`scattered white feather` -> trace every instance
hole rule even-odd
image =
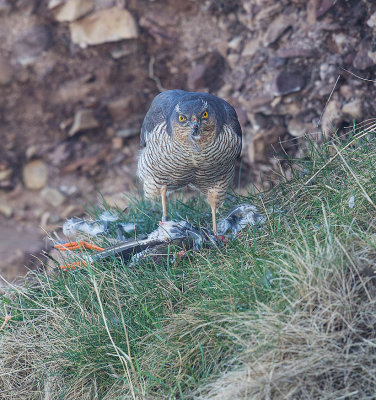
[[[63,234],[66,236],[72,236],[78,233],[78,232],[85,233],[89,235],[94,236],[105,232],[105,224],[102,222],[92,221],[86,221],[78,219],[73,218],[66,221],[63,225]]]
[[[114,213],[107,210],[106,210],[101,214],[100,214],[99,218],[101,221],[112,222],[117,221],[119,217],[117,213]]]
[[[64,223],[62,228],[63,230],[63,234],[66,236],[71,236],[76,233],[77,233],[77,226],[82,223],[82,220],[76,219],[77,218],[72,218],[70,219],[69,219]]]
[[[124,232],[129,233],[135,230],[135,223],[120,223],[118,224]]]
[[[233,235],[235,235],[240,231],[250,225],[255,226],[263,224],[266,220],[265,216],[262,215],[257,212],[257,208],[253,205],[249,204],[240,204],[240,205],[233,207],[227,216],[227,217],[219,221],[218,222],[218,233],[222,235],[226,234],[230,229]]]
[[[355,206],[355,200],[354,196],[351,196],[348,201],[349,208],[354,208]]]

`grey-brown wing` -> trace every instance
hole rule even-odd
[[[224,100],[225,106],[225,108],[227,113],[226,124],[230,126],[234,132],[234,133],[240,137],[242,137],[242,130],[235,110],[230,104],[225,101]]]
[[[183,96],[188,92],[181,90],[168,90],[157,95],[154,99],[145,117],[142,125],[141,132],[140,142],[141,146],[145,146],[149,136],[154,130],[156,126],[166,121],[168,117],[179,100]]]
[[[235,110],[230,104],[225,101],[224,102],[224,107],[226,111],[227,116],[226,117],[225,124],[230,128],[233,133],[234,134],[238,136],[240,140],[240,145],[238,149],[237,157],[240,157],[242,146],[242,131],[238,118],[237,114]]]

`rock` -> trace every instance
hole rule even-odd
[[[316,18],[319,18],[323,16],[333,7],[336,2],[336,0],[322,0],[319,6],[316,11]]]
[[[39,222],[40,227],[44,230],[47,230],[47,226],[50,218],[51,217],[51,213],[49,212],[44,212],[41,216],[40,223]]]
[[[118,208],[122,210],[126,209],[128,205],[128,199],[125,194],[120,192],[121,193],[117,193],[110,195],[104,195],[104,201],[107,206],[111,208]]]
[[[296,118],[292,118],[288,123],[287,128],[288,132],[293,136],[296,137],[300,137],[305,135],[306,134],[312,133],[313,129],[313,125],[310,123],[305,123]]]
[[[13,46],[12,53],[17,62],[25,66],[33,63],[43,52],[48,50],[52,44],[52,38],[51,33],[48,27],[43,25],[37,25],[23,32],[16,40]]]
[[[215,45],[216,49],[222,57],[226,58],[227,56],[228,46],[228,42],[225,40],[218,40]]]
[[[312,25],[316,24],[316,17],[317,1],[319,0],[308,0],[306,8],[307,18],[308,25]]]
[[[233,86],[231,84],[227,83],[222,87],[220,88],[217,94],[220,97],[225,99],[230,96],[230,95],[233,91]]]
[[[268,153],[274,150],[275,152],[275,146],[279,146],[278,144],[281,136],[285,133],[285,129],[279,126],[275,126],[267,131],[261,132],[255,135],[252,141],[251,146],[249,146],[248,153],[251,162],[262,162],[266,160]]]
[[[284,95],[300,91],[305,86],[305,80],[301,73],[297,72],[280,71],[276,77],[274,83],[274,95]]]
[[[23,169],[23,179],[25,186],[29,189],[34,190],[38,190],[44,187],[47,181],[48,175],[48,167],[41,159],[37,159],[27,163]]]
[[[342,33],[333,33],[332,36],[333,41],[335,45],[334,53],[344,54],[345,53],[352,50],[356,44],[356,41],[354,44],[354,39],[347,35],[341,32]]]
[[[316,53],[315,49],[311,48],[295,47],[290,47],[292,48],[288,48],[280,49],[277,53],[277,57],[284,58],[289,58],[302,57],[306,58],[313,57],[317,54]]]
[[[217,52],[211,52],[206,55],[199,63],[191,68],[188,72],[187,81],[188,86],[191,90],[202,88],[207,88],[211,91],[217,90],[222,82],[220,78],[225,68],[225,63],[223,57]],[[232,56],[230,55],[228,58]],[[235,55],[237,57],[239,56]]]
[[[7,1],[9,0],[0,0],[0,15],[3,14],[5,14],[11,11],[11,6],[10,2]]]
[[[244,104],[244,108],[248,110],[252,110],[254,112],[263,111],[269,108],[273,98],[272,96],[268,94],[264,94],[264,95],[261,94],[257,96],[253,96],[248,102]]]
[[[373,29],[375,32],[376,30],[376,13],[375,11],[367,21],[367,25]]]
[[[61,5],[63,5],[66,0],[50,0],[48,5],[48,9],[50,9],[50,10],[55,8]]]
[[[374,64],[376,64],[376,51],[374,52],[369,51],[367,54],[369,58],[373,61]]]
[[[239,106],[233,105],[234,109],[235,109],[238,116],[238,119],[241,126],[244,126],[248,122],[248,118],[246,110],[243,107]]]
[[[124,57],[134,53],[137,51],[137,43],[131,42],[132,43],[127,43],[127,45],[125,46],[120,46],[111,50],[111,57],[116,60],[117,60]]]
[[[129,138],[137,135],[140,133],[140,129],[138,128],[125,128],[127,129],[123,129],[116,131],[116,136],[124,139],[125,138]]]
[[[237,54],[231,54],[227,57],[227,61],[232,70],[233,70],[237,67],[239,59],[239,55]]]
[[[51,101],[56,104],[58,104],[62,102],[66,102],[70,104],[77,102],[83,102],[89,95],[90,91],[92,91],[95,86],[95,82],[92,81],[96,78],[92,76],[88,79],[85,77],[77,79],[73,79],[64,80],[59,86],[56,92],[51,94]]]
[[[350,85],[341,85],[339,89],[340,91],[341,96],[342,96],[347,100],[351,100],[349,99],[353,96],[354,92]]]
[[[372,44],[370,39],[363,39],[360,44],[357,52],[355,57],[353,61],[353,67],[358,69],[359,70],[364,70],[372,66],[376,63],[376,56],[374,60],[368,56],[370,52],[372,57],[371,46]]]
[[[101,164],[107,156],[110,150],[108,146],[103,146],[103,150],[98,151],[93,155],[83,155],[80,157],[64,166],[61,170],[63,174],[71,173],[81,168],[82,172],[88,172],[92,175],[96,174],[97,172],[101,170]]]
[[[140,26],[146,30],[150,35],[154,37],[158,44],[162,44],[163,42],[170,43],[170,44],[175,43],[178,32],[177,26],[179,22],[178,15],[172,11],[173,12],[169,11],[165,6],[162,11],[152,11],[142,16],[139,21]]]
[[[188,73],[187,80],[188,87],[191,89],[200,88],[205,87],[205,81],[204,77],[206,72],[207,72],[207,67],[203,62],[202,64],[198,64],[192,68],[191,69]]]
[[[65,195],[68,196],[70,196],[76,193],[77,193],[78,189],[77,186],[73,185],[60,185],[59,187],[59,191]]]
[[[3,169],[5,170],[0,170],[0,181],[6,180],[10,178],[12,174],[12,170],[10,169]]]
[[[120,121],[127,117],[131,115],[133,111],[133,97],[129,96],[130,97],[124,97],[111,101],[107,104],[107,108],[113,120],[118,121]]]
[[[67,0],[66,2],[58,7],[53,11],[55,19],[60,22],[71,22],[76,20],[86,15],[94,9],[94,0]]]
[[[62,219],[66,219],[73,216],[77,216],[76,217],[83,214],[84,212],[83,208],[81,206],[74,204],[70,204],[72,205],[68,205],[60,214]]]
[[[168,5],[179,11],[183,11],[185,16],[186,15],[196,15],[197,11],[198,5],[193,2],[188,1],[184,0],[168,0]]]
[[[119,137],[114,137],[112,140],[112,146],[114,150],[118,150],[122,148],[123,146],[123,138]]]
[[[269,124],[270,119],[268,117],[261,113],[247,113],[247,116],[249,120],[250,120],[252,125],[252,129],[254,132],[258,132],[262,130],[266,130]]]
[[[11,281],[17,277],[25,275],[28,270],[28,267],[32,267],[36,262],[35,256],[39,255],[45,245],[41,237],[41,233],[40,229],[34,228],[32,229],[12,221],[6,221],[0,225],[0,267],[1,275],[5,277],[8,281]],[[0,285],[4,283],[1,281]]]
[[[115,129],[112,127],[108,127],[106,130],[106,135],[111,138],[113,138],[115,135]]]
[[[94,116],[93,110],[89,109],[82,109],[77,111],[75,115],[73,124],[69,132],[69,136],[72,136],[78,132],[90,129],[96,128],[100,125]]]
[[[36,145],[32,145],[28,147],[25,152],[25,156],[27,160],[30,160],[37,155],[39,150],[40,150],[40,147]]]
[[[258,8],[257,14],[256,17],[257,22],[264,21],[270,22],[270,21],[275,15],[279,15],[283,13],[283,8],[284,6],[282,2],[268,1],[264,1],[264,5]],[[259,1],[256,1],[260,4],[260,6],[263,1],[263,0]],[[253,13],[251,10],[251,14],[254,14],[254,10]]]
[[[65,200],[65,196],[60,192],[57,189],[49,187],[45,187],[40,193],[42,198],[47,202],[54,207],[58,207],[62,205],[63,204]]]
[[[10,64],[6,58],[0,56],[0,86],[5,86],[9,84],[12,80],[13,73],[12,68]]]
[[[232,39],[232,40],[228,42],[228,48],[236,50],[240,45],[243,39],[243,37],[241,36],[237,36]]]
[[[14,183],[10,175],[9,179],[0,180],[0,190],[10,190],[14,188]]]
[[[126,10],[115,7],[105,10],[101,10],[70,24],[70,29],[72,42],[82,46],[91,45],[117,41],[125,39],[137,38],[138,35],[136,23],[132,15]]]
[[[49,157],[49,161],[52,165],[57,166],[64,164],[68,158],[72,155],[73,150],[69,144],[65,142],[66,143],[61,143],[55,146],[51,153],[50,151]]]
[[[274,69],[278,69],[282,67],[286,64],[286,59],[281,57],[270,57],[268,60],[268,66],[272,67]]]
[[[342,108],[342,112],[345,114],[350,115],[352,118],[357,119],[361,119],[362,115],[362,104],[360,99],[357,99],[355,100],[345,104]]]
[[[295,18],[291,15],[281,14],[274,19],[269,26],[264,36],[263,41],[265,46],[268,46],[273,43],[277,41],[288,28],[295,22]]]
[[[339,124],[342,120],[342,116],[343,116],[338,100],[332,99],[327,106],[322,117],[321,124],[322,130],[327,137],[331,133],[335,132]]]
[[[4,215],[6,218],[10,218],[13,214],[13,209],[10,205],[2,203],[0,203],[0,214]]]
[[[252,56],[256,53],[259,48],[260,43],[260,39],[258,37],[257,39],[253,39],[249,41],[247,41],[243,49],[242,53],[242,57],[248,56]]]

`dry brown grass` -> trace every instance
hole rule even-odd
[[[199,389],[193,397],[197,399],[225,400],[314,399],[374,399],[376,395],[376,281],[375,273],[376,253],[376,240],[366,241],[350,234],[347,243],[341,243],[328,233],[325,243],[317,243],[314,255],[304,243],[292,249],[282,249],[280,267],[287,280],[294,288],[297,294],[290,302],[290,309],[285,312],[276,313],[262,305],[257,312],[250,315],[234,315],[230,332],[236,336],[243,350],[241,355],[222,376]]]

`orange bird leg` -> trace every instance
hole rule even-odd
[[[105,250],[104,248],[94,245],[84,241],[77,241],[75,242],[70,242],[62,244],[58,244],[53,247],[62,252],[63,251],[82,250],[87,249],[97,251],[101,251]],[[78,261],[65,265],[60,265],[60,268],[65,271],[72,270],[76,269],[83,266],[85,266],[88,264],[84,261]]]

